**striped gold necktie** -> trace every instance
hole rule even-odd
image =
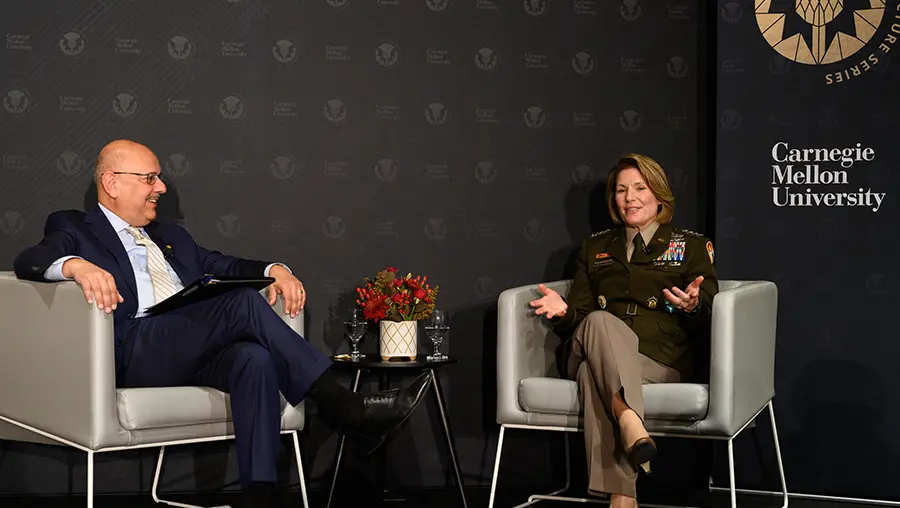
[[[159,303],[177,292],[175,284],[170,275],[163,255],[160,249],[151,239],[144,237],[138,229],[132,226],[125,228],[135,239],[137,244],[145,246],[147,255],[147,265],[154,291],[155,303]]]

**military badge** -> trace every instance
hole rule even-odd
[[[602,252],[604,253],[599,253],[595,255],[595,259],[593,263],[594,267],[600,267],[609,265],[613,263],[614,261],[610,254],[607,252]]]
[[[607,306],[607,300],[605,296],[604,295],[600,295],[597,297],[597,301],[599,306],[602,310],[605,310]]]
[[[675,309],[674,305],[670,302],[667,301],[665,305],[667,312],[671,314],[674,313]]]
[[[647,299],[647,305],[650,309],[654,309],[656,308],[658,303],[658,299],[655,297],[651,297]]]
[[[706,248],[710,261],[711,264],[714,264],[714,260],[715,256],[714,249],[712,244],[709,240],[706,245]]]
[[[667,248],[657,259],[657,261],[683,261],[684,259],[686,242],[683,240],[671,240]]]

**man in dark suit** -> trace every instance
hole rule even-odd
[[[86,214],[75,210],[55,212],[48,217],[42,242],[21,252],[13,264],[18,278],[45,282],[73,280],[81,286],[88,304],[94,304],[114,316],[117,386],[122,387],[153,387],[187,385],[209,386],[230,393],[241,481],[247,506],[268,507],[275,481],[281,407],[279,392],[294,406],[310,397],[327,417],[345,430],[380,444],[388,432],[403,423],[422,399],[431,379],[425,374],[403,390],[367,396],[353,393],[336,382],[329,359],[292,330],[271,309],[279,293],[284,297],[284,312],[294,316],[304,307],[306,295],[303,285],[285,265],[236,258],[197,246],[187,231],[178,226],[155,222],[158,198],[166,192],[157,157],[146,146],[120,139],[102,148],[94,174],[98,191],[98,207]],[[251,277],[269,276],[276,280],[268,289],[268,301],[253,289],[243,289],[161,314],[148,316],[145,310],[206,274]]]

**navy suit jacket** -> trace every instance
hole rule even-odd
[[[138,299],[134,271],[123,246],[113,227],[100,209],[96,207],[88,213],[72,210],[54,212],[48,218],[45,226],[44,237],[38,245],[26,249],[15,258],[14,267],[17,278],[47,283],[44,274],[50,265],[60,258],[69,255],[78,256],[109,272],[114,277],[117,288],[124,300],[114,312],[115,337],[117,345],[121,344],[130,322],[138,311]],[[150,238],[160,247],[169,263],[186,286],[206,274],[252,277],[261,277],[270,262],[241,259],[206,249],[198,245],[184,228],[172,224],[152,222],[143,228]]]

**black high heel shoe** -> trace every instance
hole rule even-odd
[[[646,474],[650,474],[650,461],[657,455],[658,451],[654,441],[649,437],[644,437],[637,440],[628,451],[628,458],[630,465],[637,470],[640,467]]]

